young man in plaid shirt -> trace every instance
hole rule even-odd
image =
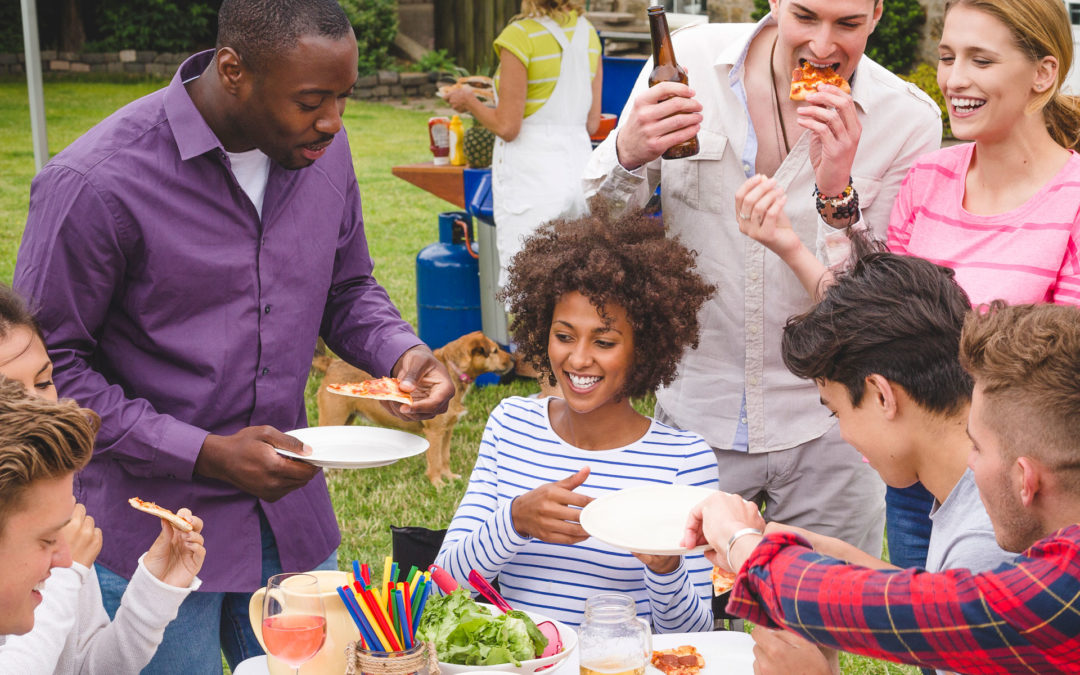
[[[976,380],[967,429],[973,444],[969,464],[1001,547],[1021,554],[1012,562],[979,574],[959,569],[930,574],[919,569],[881,571],[850,565],[813,551],[803,537],[785,532],[760,535],[764,524],[756,507],[736,496],[720,493],[696,507],[689,520],[685,544],[710,543],[715,563],[739,572],[728,611],[765,626],[786,628],[819,644],[869,656],[968,674],[1080,672],[1080,514],[1080,308],[1050,305],[995,305],[968,316],[961,340],[961,362]]]

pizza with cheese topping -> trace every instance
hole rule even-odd
[[[820,68],[804,62],[799,68],[794,68],[790,92],[790,100],[804,101],[809,94],[816,92],[820,84],[831,84],[850,94],[851,90],[847,81],[830,67]]]
[[[177,515],[170,510],[155,503],[145,501],[137,497],[133,497],[128,500],[130,505],[136,509],[159,517],[166,520],[176,528],[184,532],[191,532],[194,528],[193,524],[187,519]]]
[[[411,394],[400,390],[400,380],[390,377],[369,380],[356,383],[338,383],[327,385],[327,391],[336,394],[353,397],[392,401],[404,404],[411,405],[413,401]]]
[[[704,657],[692,646],[684,645],[672,649],[662,650],[654,650],[651,657],[651,664],[666,675],[697,675],[705,665]]]

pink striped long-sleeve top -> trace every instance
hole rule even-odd
[[[893,252],[918,256],[955,270],[958,283],[966,290],[974,306],[1000,298],[1011,304],[1049,302],[1080,305],[1080,156],[1075,151],[1056,176],[1020,207],[997,215],[974,215],[962,207],[966,174],[975,144],[970,143],[935,151],[916,161],[905,178],[893,208],[888,231],[888,247]]]

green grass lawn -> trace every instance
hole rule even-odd
[[[350,102],[344,113],[364,205],[366,229],[378,277],[407,320],[416,322],[415,256],[421,248],[437,239],[437,214],[454,207],[390,175],[393,165],[423,161],[429,157],[426,123],[431,105],[423,103],[399,106]],[[465,478],[437,491],[426,481],[422,455],[379,469],[329,472],[328,479],[343,538],[339,556],[344,567],[353,559],[375,563],[391,553],[389,525],[419,525],[435,528],[447,526],[465,489]],[[34,171],[25,81],[0,79],[0,279],[10,284],[18,245],[25,222],[30,184]],[[161,81],[150,80],[121,83],[63,81],[46,82],[45,91],[50,153],[56,153],[118,107],[163,85]],[[466,400],[470,412],[455,428],[451,457],[452,470],[468,477],[488,413],[504,396],[536,392],[534,383],[520,381],[473,391]],[[845,656],[842,662],[844,673],[915,673],[915,669],[901,668],[879,661]],[[315,375],[308,384],[308,412],[313,424],[317,417],[312,395],[319,383]],[[652,399],[636,403],[641,411],[651,413]]]

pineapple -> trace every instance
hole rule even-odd
[[[491,165],[493,147],[495,140],[495,134],[474,119],[471,126],[464,133],[464,154],[469,168],[485,168]]]

